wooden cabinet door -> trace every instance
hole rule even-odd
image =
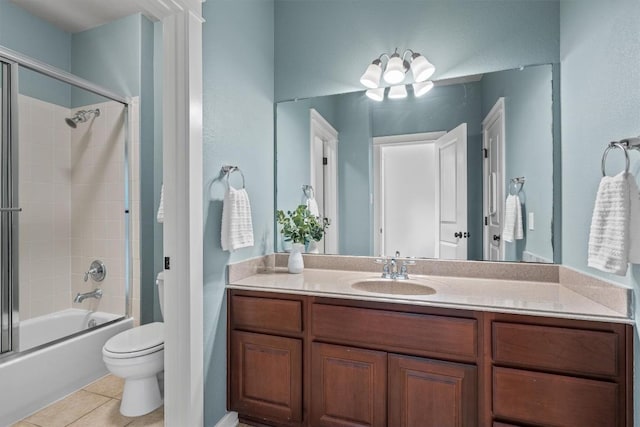
[[[387,423],[386,413],[387,391],[386,377],[387,373],[387,354],[384,352],[358,349],[349,347],[317,343],[312,343],[311,402],[310,425],[317,427],[385,427]]]
[[[243,415],[279,421],[301,421],[302,411],[302,342],[298,339],[287,338],[236,331],[231,331],[230,388],[230,408]]]
[[[477,425],[477,371],[475,366],[390,354],[388,358],[388,408],[389,426],[404,427],[472,427]]]

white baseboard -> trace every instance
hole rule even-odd
[[[238,414],[237,412],[229,412],[219,420],[214,427],[237,427],[239,423]]]

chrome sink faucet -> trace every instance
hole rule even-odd
[[[80,303],[84,301],[85,299],[90,298],[101,299],[103,292],[101,289],[95,289],[94,291],[85,293],[78,293],[72,302],[76,303]]]
[[[388,257],[376,259],[375,263],[383,264],[382,278],[396,280],[403,280],[409,278],[408,273],[407,266],[416,264],[414,260],[402,260],[402,264],[399,271],[398,268],[398,260],[400,257],[400,252],[396,251],[395,256],[389,259]]]

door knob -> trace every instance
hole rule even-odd
[[[454,235],[454,237],[458,238],[462,238],[463,237],[463,233],[461,232],[455,232]]]
[[[496,241],[500,241],[500,235],[493,235],[493,240]]]

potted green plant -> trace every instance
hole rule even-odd
[[[292,243],[292,249],[289,257],[288,266],[290,273],[301,273],[304,267],[302,255],[306,245],[312,242],[318,242],[323,238],[325,231],[329,224],[329,220],[325,218],[321,219],[311,214],[311,213],[306,205],[300,205],[293,211],[289,211],[285,214],[283,210],[276,210],[277,222],[282,226],[281,231],[285,241]]]

